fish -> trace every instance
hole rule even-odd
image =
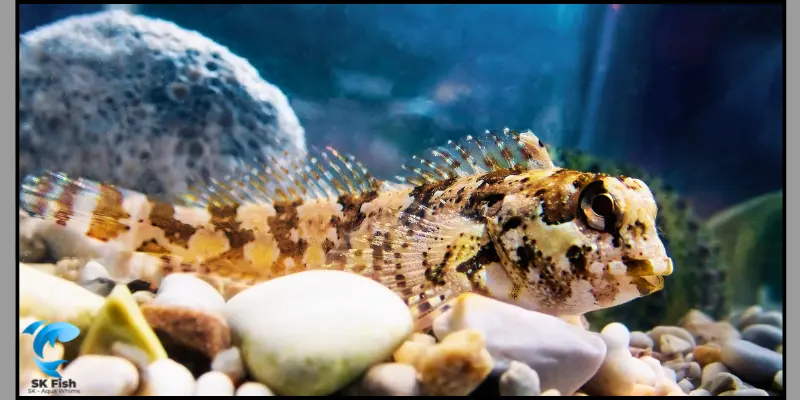
[[[155,291],[163,278],[172,273],[191,273],[213,284],[227,299],[255,284],[302,271],[325,269],[345,271],[368,277],[386,286],[406,302],[420,330],[430,326],[432,320],[450,308],[451,301],[463,293],[473,293],[544,314],[575,316],[622,304],[661,290],[674,268],[656,225],[657,205],[647,183],[635,178],[571,170],[555,166],[546,146],[531,130],[520,132],[507,129],[472,135],[431,148],[402,165],[403,172],[391,179],[377,179],[354,157],[331,147],[311,148],[301,161],[272,159],[264,162],[241,160],[242,169],[235,175],[199,184],[178,199],[160,199],[109,184],[47,171],[24,178],[19,203],[30,216],[48,220],[89,240],[97,250],[97,257],[116,281],[147,281]]]

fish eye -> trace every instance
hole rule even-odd
[[[607,192],[602,182],[598,181],[586,186],[580,196],[580,214],[585,223],[589,226],[597,230],[606,231],[612,228],[616,222],[617,210],[615,199],[612,194]]]

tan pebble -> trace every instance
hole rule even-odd
[[[707,390],[700,388],[699,389],[691,390],[693,391],[689,392],[689,396],[711,396],[710,392],[707,391]]]
[[[726,321],[722,321],[718,322],[701,324],[696,324],[687,328],[695,337],[698,344],[714,343],[721,344],[733,339],[739,339],[741,336],[740,332],[732,325]]]
[[[85,355],[77,358],[65,368],[62,375],[64,379],[71,379],[76,382],[79,395],[90,396],[129,396],[133,394],[139,385],[139,373],[135,365],[126,359],[112,356],[100,355]]]
[[[721,357],[721,348],[718,344],[712,343],[697,346],[693,351],[694,359],[699,364],[703,367],[709,364],[720,361]]]
[[[263,384],[256,382],[246,382],[239,386],[235,393],[235,396],[275,396],[273,392],[269,388]]]
[[[665,396],[671,393],[677,392],[683,394],[683,391],[679,385],[675,381],[668,378],[666,378],[657,382],[654,388],[655,390],[656,396]]]
[[[603,333],[602,338],[607,343],[608,349],[604,361],[596,373],[589,381],[584,384],[584,388],[590,393],[594,395],[607,396],[625,396],[629,395],[636,383],[637,375],[636,370],[636,366],[633,362],[634,358],[631,356],[627,347],[614,347],[614,343],[624,345],[623,343],[611,338]]]
[[[211,368],[214,371],[218,371],[226,374],[234,384],[240,383],[245,377],[246,373],[240,350],[236,347],[232,347],[217,353],[217,354],[212,361]]]
[[[195,396],[233,396],[235,388],[229,377],[224,373],[216,371],[209,371],[198,378],[196,382],[194,393]]]
[[[230,328],[224,319],[215,315],[194,309],[179,306],[161,305],[153,302],[141,305],[141,311],[148,323],[154,331],[166,336],[175,343],[199,352],[211,359],[219,352],[230,347]]]
[[[657,375],[649,365],[643,361],[639,359],[634,358],[632,361],[636,371],[636,383],[651,386],[655,385],[657,379]]]
[[[650,367],[654,373],[657,381],[665,378],[664,371],[662,367],[661,362],[652,357],[641,357],[640,360]]]
[[[155,294],[152,294],[154,293],[147,291],[141,290],[133,293],[132,295],[137,304],[141,305],[144,304],[152,302],[155,298]]]
[[[721,373],[729,372],[728,368],[720,362],[714,362],[704,367],[702,371],[701,378],[702,385],[704,386],[712,381],[715,377]]]
[[[371,367],[363,377],[357,388],[356,395],[361,396],[419,396],[420,389],[416,371],[413,366],[401,363],[383,363]]]
[[[633,389],[630,395],[633,396],[655,396],[656,394],[655,390],[656,389],[651,386],[639,384],[636,384]]]
[[[548,389],[541,393],[540,396],[561,396],[561,394],[559,390],[555,389]]]
[[[414,333],[393,353],[393,359],[397,362],[416,366],[419,359],[431,349],[435,346],[435,339],[429,335]]]
[[[483,335],[478,330],[466,329],[448,334],[440,343],[434,346],[417,360],[417,369],[419,373],[421,391],[427,395],[452,396],[464,396],[469,394],[481,384],[491,372],[493,365],[492,357],[486,349]]]
[[[508,366],[507,370],[501,375],[499,382],[499,390],[500,396],[537,396],[541,393],[540,384],[540,380],[536,371],[526,364],[516,361],[511,361]]]
[[[572,396],[587,396],[589,395],[583,392],[577,391],[579,392],[575,392]]]
[[[186,367],[170,359],[161,359],[150,364],[144,372],[143,377],[143,384],[140,395],[147,396],[191,396],[194,391],[196,383],[193,375]]]
[[[693,344],[685,340],[673,335],[668,334],[664,334],[660,336],[659,343],[659,351],[668,355],[677,354],[682,354],[688,351],[692,350]]]
[[[679,338],[691,344],[693,348],[696,344],[695,340],[693,336],[690,332],[683,328],[678,326],[659,326],[654,328],[647,333],[653,340],[656,345],[660,345],[662,335],[671,335]],[[660,348],[657,349],[657,351],[662,352]]]
[[[701,323],[712,323],[716,321],[711,317],[701,311],[696,309],[691,309],[680,321],[680,325],[684,327],[694,324]]]

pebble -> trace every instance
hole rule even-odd
[[[742,389],[724,392],[718,395],[721,396],[770,396],[767,392],[761,389],[755,388],[745,388],[747,389]]]
[[[783,329],[783,314],[778,311],[769,311],[760,314],[753,319],[753,324],[764,324],[773,326],[780,329]]]
[[[211,362],[211,370],[221,372],[227,375],[235,385],[243,381],[246,375],[246,371],[242,360],[240,350],[236,347],[231,347],[218,353]]]
[[[698,389],[693,390],[687,394],[690,396],[711,396],[711,393],[709,392],[705,389],[700,388]]]
[[[677,354],[683,354],[691,350],[694,346],[690,342],[673,335],[668,334],[664,334],[660,336],[659,343],[659,348],[660,352],[668,355]]]
[[[416,370],[412,365],[399,363],[381,363],[370,368],[360,382],[357,393],[361,396],[419,396],[421,392]]]
[[[698,324],[694,325],[691,331],[697,340],[697,344],[716,343],[721,345],[730,340],[740,339],[741,334],[733,325],[726,321],[721,321],[708,324]]]
[[[413,328],[412,316],[404,301],[385,286],[369,278],[347,272],[331,270],[313,270],[288,275],[254,285],[233,296],[224,306],[223,312],[230,325],[248,371],[254,379],[268,386],[278,395],[329,395],[342,388],[367,371],[369,367],[385,360],[398,348],[411,333]],[[297,293],[314,293],[314,296],[298,296]],[[369,301],[354,301],[354,299],[369,299]]]
[[[144,384],[141,390],[141,395],[146,396],[190,396],[194,393],[196,385],[195,379],[191,372],[184,366],[170,359],[161,359],[149,365],[144,371],[143,378]]]
[[[702,378],[702,370],[701,365],[696,362],[689,362],[688,367],[685,373],[685,377],[689,379],[694,381]]]
[[[238,387],[235,393],[235,396],[275,396],[273,392],[269,388],[263,384],[256,382],[245,382]]]
[[[173,273],[166,276],[161,282],[153,304],[164,306],[178,306],[200,311],[211,314],[220,315],[224,306],[225,302],[222,296],[215,288],[205,281],[190,274],[182,273]]]
[[[607,334],[605,328],[601,334],[601,338],[605,341],[607,348],[606,356],[601,366],[591,379],[583,386],[588,392],[594,395],[605,396],[628,396],[633,390],[637,380],[636,366],[630,353],[627,347],[628,341],[623,341],[621,337],[614,337],[613,335],[618,335],[622,332],[621,328],[615,326],[610,331],[611,335]]]
[[[728,372],[721,372],[706,384],[703,385],[703,388],[709,391],[713,396],[731,390],[735,390],[743,387],[743,384],[740,378]]]
[[[661,336],[666,334],[682,339],[687,342],[693,347],[696,345],[694,337],[690,332],[685,329],[678,326],[659,326],[646,333],[653,340],[655,344],[660,345],[661,343]],[[658,347],[653,350],[660,352],[662,350]]]
[[[470,293],[459,296],[452,304],[452,308],[435,320],[433,326],[434,334],[440,338],[452,331],[468,328],[475,329],[483,333],[486,339],[486,347],[496,362],[515,360],[526,364],[539,374],[541,387],[558,389],[560,393],[572,394],[591,378],[600,367],[605,357],[606,345],[597,333],[584,330],[574,326],[556,317],[527,310],[492,299]]]
[[[157,296],[155,301],[140,305],[141,311],[150,326],[161,334],[167,351],[171,358],[182,361],[196,359],[198,363],[208,363],[221,351],[231,347],[231,338],[230,329],[226,321],[220,315],[182,306],[159,304]]]
[[[197,379],[194,391],[194,396],[233,396],[235,390],[234,385],[230,378],[225,373],[214,371],[210,371],[202,375]]]
[[[718,344],[712,343],[696,346],[693,351],[694,360],[698,362],[701,366],[705,366],[712,363],[717,362],[721,360],[721,348]]]
[[[655,396],[656,392],[654,387],[649,385],[636,384],[631,392],[630,396]]]
[[[712,323],[716,321],[711,317],[701,311],[696,309],[691,309],[681,320],[679,324],[685,328],[694,324],[701,323]]]
[[[132,295],[137,304],[141,305],[152,302],[155,298],[155,294],[151,292],[147,291],[137,291],[133,293],[132,294]]]
[[[71,379],[77,382],[80,395],[95,396],[132,396],[139,385],[139,373],[135,365],[126,359],[118,357],[101,355],[84,355],[78,357],[67,365],[62,374],[64,379]]]
[[[393,354],[393,360],[411,365],[415,365],[420,357],[436,344],[436,339],[430,335],[414,332]]]
[[[781,370],[776,373],[773,380],[773,387],[780,392],[783,392],[783,370]]]
[[[633,363],[636,373],[636,383],[650,386],[654,386],[658,377],[651,367],[643,361],[637,358],[633,358],[631,362]]]
[[[620,323],[615,322],[609,324],[605,326],[601,332],[601,334],[614,341],[616,347],[628,347],[630,343],[631,336],[630,332],[626,326]]]
[[[719,374],[725,372],[730,372],[726,366],[720,362],[714,362],[704,367],[702,371],[701,378],[701,386],[708,384]]]
[[[770,383],[777,372],[783,369],[783,359],[781,355],[773,351],[743,340],[733,340],[728,342],[723,346],[721,354],[721,360],[731,371],[744,380],[753,384],[757,385]]]
[[[420,386],[422,393],[429,396],[465,396],[475,390],[492,372],[493,362],[491,355],[486,349],[484,336],[481,332],[471,329],[465,329],[448,334],[440,342],[432,347],[418,359],[415,366],[419,374]]]
[[[27,235],[21,232],[24,229],[20,229],[19,242],[19,259],[18,261],[26,263],[36,263],[45,259],[48,254],[48,249],[43,239],[34,235]]]
[[[783,333],[781,329],[771,325],[763,324],[754,324],[749,326],[742,331],[742,339],[751,342],[768,349],[773,350],[783,343]]]
[[[499,390],[500,396],[539,396],[541,392],[539,377],[536,371],[532,369],[527,365],[523,363],[515,361],[511,361],[506,372],[501,375],[499,382]]]
[[[541,393],[540,396],[561,396],[561,392],[557,389],[556,389],[552,388],[554,389],[549,389]]]
[[[759,315],[764,312],[763,308],[757,305],[753,305],[742,312],[738,317],[733,319],[736,323],[737,328],[741,330],[752,324]]]
[[[630,346],[632,347],[644,349],[652,349],[654,346],[653,338],[652,340],[646,333],[639,331],[633,331],[630,335]]]
[[[694,386],[689,379],[683,379],[678,382],[678,384],[683,391],[684,393],[689,394],[694,388]]]

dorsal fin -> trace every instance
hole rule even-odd
[[[248,202],[260,203],[305,201],[336,197],[346,194],[356,195],[371,191],[380,191],[384,183],[371,176],[366,167],[351,155],[341,153],[331,146],[327,146],[323,149],[312,146],[305,157],[298,159],[293,159],[284,151],[279,158],[269,155],[266,163],[250,159],[238,158],[236,172],[222,179],[198,180],[180,200],[183,204],[197,206],[213,205],[218,206]]]
[[[438,146],[426,152],[427,156],[413,156],[414,165],[402,165],[407,174],[396,178],[413,185],[432,183],[441,180],[491,172],[501,169],[520,167],[527,169],[544,168],[553,168],[554,165],[545,146],[530,130],[518,133],[505,127],[501,133],[489,131],[477,136],[469,136],[457,142],[449,141],[446,146]]]

